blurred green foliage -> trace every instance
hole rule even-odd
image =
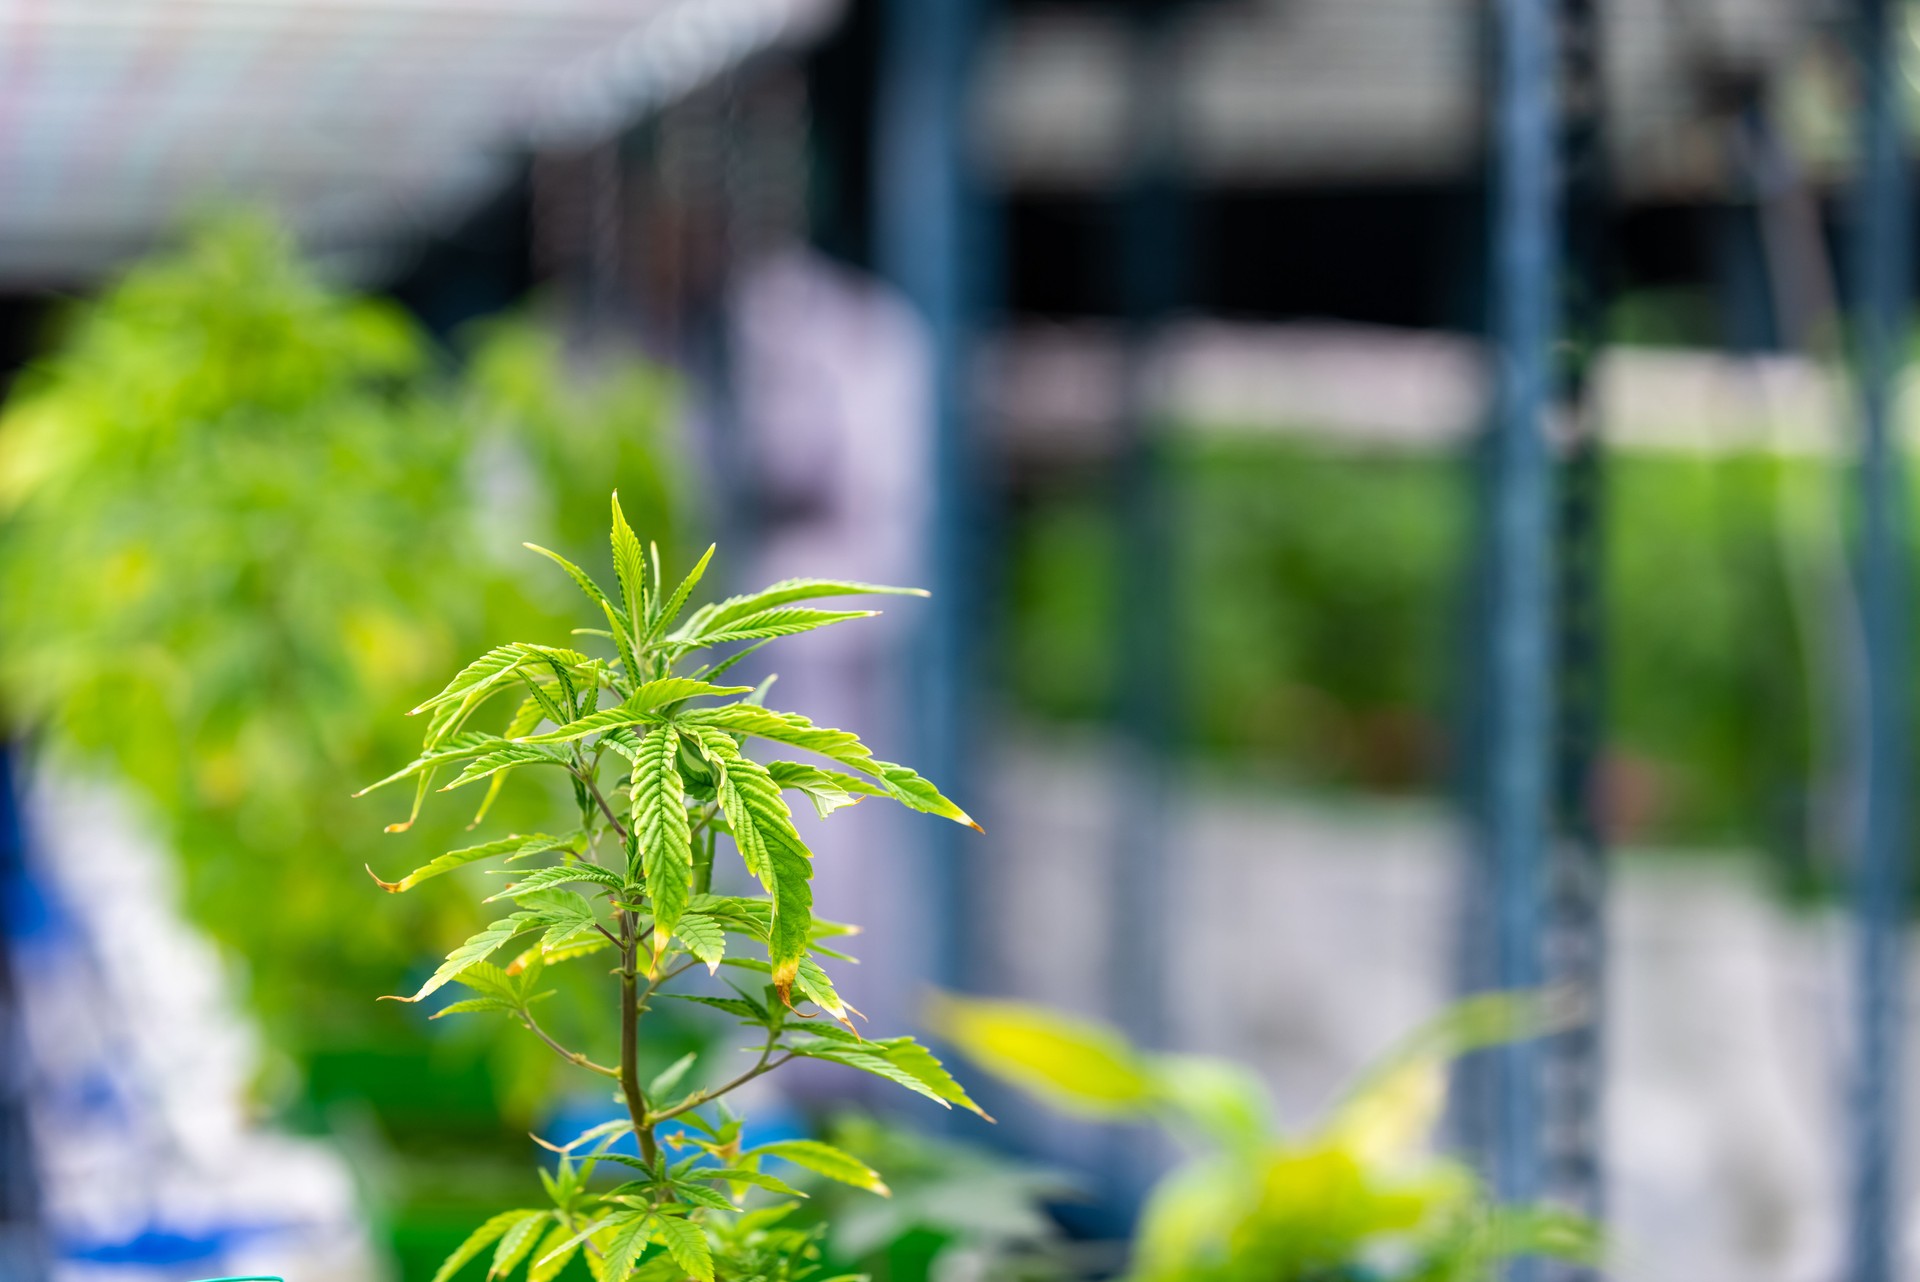
[[[1466,1166],[1431,1151],[1430,1140],[1444,1101],[1446,1064],[1464,1052],[1544,1032],[1565,1020],[1556,1000],[1495,993],[1461,1002],[1418,1031],[1359,1079],[1317,1126],[1302,1134],[1286,1135],[1274,1125],[1266,1089],[1253,1074],[1229,1061],[1138,1051],[1106,1027],[1020,1003],[948,998],[935,1007],[936,1022],[945,1036],[981,1067],[1067,1111],[1098,1120],[1159,1123],[1182,1142],[1190,1156],[1153,1188],[1142,1212],[1126,1277],[1129,1282],[1475,1282],[1492,1278],[1501,1261],[1525,1255],[1597,1263],[1600,1243],[1589,1222],[1551,1208],[1499,1205]]]
[[[1045,1206],[1082,1196],[1071,1180],[1059,1172],[1014,1160],[978,1146],[917,1133],[862,1113],[831,1117],[823,1131],[825,1139],[884,1173],[892,1195],[882,1201],[814,1175],[800,1182],[810,1196],[800,1212],[805,1222],[826,1225],[825,1248],[835,1264],[878,1282],[938,1282],[951,1278],[991,1278],[998,1282],[1056,1282],[1076,1275],[1063,1234]]]
[[[1461,675],[1472,527],[1470,472],[1464,459],[1433,454],[1345,450],[1303,439],[1196,432],[1169,450],[1174,606],[1167,612],[1182,698],[1181,746],[1308,788],[1382,793],[1440,791],[1448,782],[1443,746]],[[1742,453],[1714,455],[1616,455],[1606,478],[1609,738],[1608,804],[1617,833],[1640,842],[1761,845],[1804,871],[1813,756],[1811,702],[1831,698],[1832,684],[1810,659],[1809,633],[1830,647],[1843,601],[1838,469],[1820,460]],[[1095,477],[1069,478],[1026,503],[1011,532],[1009,680],[1021,705],[1053,720],[1093,720],[1117,704],[1111,642],[1119,539]]]
[[[564,631],[565,593],[530,574],[518,538],[542,538],[596,566],[608,558],[597,532],[609,482],[666,543],[685,522],[666,432],[671,385],[642,366],[568,367],[556,337],[529,323],[498,323],[478,335],[468,362],[456,366],[398,308],[323,283],[267,221],[238,216],[207,227],[69,313],[51,355],[20,377],[0,421],[0,680],[9,722],[60,763],[129,785],[182,863],[189,915],[229,949],[280,1062],[282,1088],[323,1086],[326,1099],[379,1099],[386,1080],[425,1073],[466,1081],[482,1054],[504,1115],[522,1120],[543,1092],[548,1066],[531,1053],[466,1045],[406,1009],[371,1001],[470,931],[479,918],[466,897],[391,902],[366,876],[405,857],[348,795],[390,761],[408,756],[418,729],[386,714],[417,702],[457,657],[524,632]],[[536,795],[502,809],[507,822],[540,823],[549,805]],[[468,815],[421,821],[453,846]]]

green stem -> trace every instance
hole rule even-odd
[[[762,1051],[759,1059],[753,1067],[726,1083],[697,1093],[673,1107],[651,1117],[651,1122],[657,1124],[704,1105],[787,1063],[798,1056],[792,1051],[778,1059],[771,1058],[775,1046],[770,1042]]]
[[[627,842],[629,833],[621,822],[595,781],[591,776],[575,771],[575,776],[581,780],[607,819],[613,830],[618,836],[623,844]]]
[[[651,1169],[658,1152],[645,1095],[639,1083],[637,1058],[638,980],[636,966],[637,951],[632,915],[623,913],[621,920],[621,998],[619,1083],[638,1143],[641,1157]]]
[[[710,894],[717,842],[717,833],[709,815],[704,820],[704,839],[696,853],[694,891],[700,894]]]
[[[537,1022],[529,1010],[522,1009],[519,1016],[527,1028],[564,1059],[581,1067],[609,1077],[618,1077],[617,1070],[600,1064],[580,1053],[570,1050],[547,1033]]]

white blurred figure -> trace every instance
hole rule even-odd
[[[340,1153],[322,1142],[263,1130],[248,1114],[248,1092],[262,1054],[255,1029],[244,1019],[214,946],[181,919],[174,863],[130,817],[121,799],[103,788],[42,776],[27,797],[28,886],[13,942],[28,1066],[27,1096],[41,1200],[55,1252],[54,1282],[138,1282],[263,1272],[321,1282],[357,1282],[382,1276],[349,1168]]]
[[[731,349],[736,429],[755,504],[756,552],[740,588],[798,575],[910,586],[926,576],[932,407],[927,341],[908,305],[884,286],[797,247],[768,255],[741,273],[733,292]],[[818,916],[860,923],[863,934],[850,945],[863,964],[835,974],[844,996],[867,1014],[874,1032],[892,1035],[911,1028],[932,961],[930,924],[947,906],[928,903],[920,888],[931,885],[926,826],[943,822],[873,800],[835,815],[823,829],[806,833],[816,847],[814,891]],[[881,608],[882,618],[840,624],[769,648],[769,667],[780,675],[772,703],[859,734],[881,758],[912,764],[916,737],[905,713],[911,688],[905,660],[914,632],[928,623],[924,601],[888,596],[847,600],[846,608]],[[802,804],[801,824],[818,822]]]

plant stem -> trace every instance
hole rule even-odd
[[[645,1011],[649,999],[661,986],[699,964],[697,958],[690,958],[678,967],[663,971],[649,979],[645,986],[639,991],[636,1002],[636,1016]]]
[[[581,1053],[570,1050],[547,1033],[537,1022],[529,1011],[523,1009],[519,1014],[526,1027],[563,1058],[585,1069],[610,1077],[618,1077],[618,1070],[595,1062]]]
[[[797,1057],[792,1051],[776,1060],[771,1058],[773,1047],[771,1043],[762,1050],[759,1060],[753,1067],[726,1083],[697,1093],[673,1107],[653,1116],[650,1121],[657,1124],[710,1102],[734,1090],[752,1080],[779,1067]]]
[[[575,776],[580,779],[596,802],[623,844],[628,840],[628,831],[618,818],[594,779],[590,775],[574,770]]]
[[[622,913],[620,1045],[619,1083],[638,1143],[641,1158],[651,1167],[656,1159],[658,1150],[648,1112],[647,1101],[638,1079],[637,1052],[638,990],[636,964],[637,951],[632,914]]]

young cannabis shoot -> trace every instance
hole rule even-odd
[[[713,553],[712,547],[675,587],[663,580],[657,545],[645,553],[614,496],[612,536],[617,598],[561,555],[528,545],[564,568],[604,618],[606,628],[584,628],[610,655],[524,642],[499,646],[470,663],[412,713],[428,718],[421,754],[372,789],[412,778],[416,787],[408,829],[437,777],[454,772],[440,792],[485,783],[478,825],[510,774],[528,767],[559,772],[571,788],[579,825],[566,834],[511,835],[441,855],[383,888],[396,894],[470,863],[540,861],[489,900],[510,900],[515,908],[457,947],[406,1002],[420,1002],[451,981],[472,992],[437,1013],[502,1012],[583,1072],[608,1078],[626,1115],[558,1146],[556,1170],[540,1172],[551,1206],[503,1211],[478,1228],[438,1271],[443,1282],[492,1245],[491,1279],[526,1265],[530,1282],[547,1282],[581,1251],[597,1282],[810,1278],[820,1271],[812,1234],[780,1224],[792,1201],[744,1210],[741,1200],[755,1187],[791,1200],[799,1193],[765,1167],[775,1158],[883,1195],[880,1177],[853,1156],[814,1140],[789,1140],[743,1148],[743,1122],[726,1107],[727,1094],[797,1058],[825,1060],[881,1076],[943,1105],[980,1110],[938,1060],[910,1038],[862,1038],[818,958],[843,958],[828,942],[850,929],[813,918],[810,850],[794,825],[785,793],[801,793],[822,816],[871,796],[977,828],[969,816],[911,768],[876,759],[855,735],[764,706],[767,689],[720,683],[743,657],[773,640],[874,614],[801,603],[860,595],[925,593],[853,582],[799,578],[700,607],[680,619]],[[639,1073],[640,1025],[655,1001],[673,996],[730,1014],[753,1038],[751,1066],[727,1080],[689,1090],[690,1058],[643,1085]],[[610,954],[618,981],[617,1060],[603,1064],[560,1042],[534,1015],[548,967]],[[763,894],[718,894],[713,873],[725,837]],[[730,995],[668,993],[668,986],[695,967],[729,972]],[[749,740],[809,754],[825,764],[756,759],[745,750]],[[497,733],[473,728],[506,695],[514,708]],[[632,1167],[624,1183],[590,1180],[598,1165]],[[504,966],[491,960],[512,942],[519,949]],[[637,1154],[610,1151],[632,1134]]]

